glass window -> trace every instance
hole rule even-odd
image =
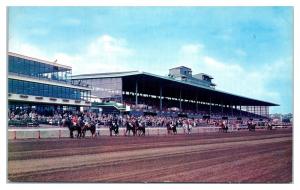
[[[49,97],[50,96],[49,93],[49,85],[45,84],[44,87],[44,95],[45,97]]]
[[[34,77],[38,77],[38,72],[39,66],[37,62],[33,61],[32,64],[33,62],[33,75]]]
[[[61,93],[62,97],[61,95],[62,98],[67,98],[66,95],[66,88],[65,87],[61,87]]]
[[[48,97],[49,95],[49,97],[53,97],[53,86],[52,85],[48,85],[49,89]]]
[[[22,75],[26,74],[26,70],[28,69],[25,64],[25,60],[23,59],[18,59],[18,62],[16,62],[17,64],[17,71],[16,72],[20,74],[24,74]]]
[[[44,77],[43,74],[45,71],[45,64],[41,64],[40,62],[40,66],[39,77],[42,78]]]
[[[72,97],[72,89],[71,88],[67,88],[66,90],[67,96],[67,98],[71,99]]]
[[[17,80],[16,81],[16,90],[18,94],[24,94],[24,90],[23,83],[25,82]]]
[[[72,89],[72,99],[76,99],[76,93],[75,89]]]
[[[52,97],[57,97],[58,92],[57,87],[58,86],[52,86],[52,94],[53,92]]]
[[[29,82],[25,81],[23,83],[24,90],[24,94],[30,94],[29,91],[30,91],[29,88]]]
[[[34,76],[34,62],[33,61],[29,61],[29,68],[30,76]]]
[[[8,70],[9,72],[13,72],[13,69],[14,61],[12,56],[9,56],[8,59]]]
[[[62,87],[60,86],[56,87],[58,88],[57,97],[62,98]]]
[[[39,83],[38,82],[38,86],[37,90],[38,88],[37,95],[40,96],[45,96],[43,94],[44,92],[43,87],[44,89],[44,85]]]
[[[11,93],[12,93],[12,89],[13,91],[12,86],[12,80],[10,79],[8,79],[8,92]]]
[[[40,96],[40,87],[39,89],[40,85],[39,83],[33,83],[35,84],[34,95],[36,96]]]

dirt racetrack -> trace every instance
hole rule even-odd
[[[93,139],[43,139],[21,140],[8,140],[8,180],[12,182],[226,182],[253,182],[276,183],[287,183],[292,182],[292,129],[278,129],[271,131],[264,130],[253,132],[244,131],[229,133],[208,133],[188,135],[155,136],[137,137],[126,137],[122,136],[114,137],[105,136]]]

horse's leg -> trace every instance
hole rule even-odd
[[[74,138],[73,134],[73,130],[71,128],[69,129],[70,133],[70,138]]]
[[[115,133],[117,136],[119,133],[119,127],[117,127]]]
[[[90,137],[94,138],[95,136],[94,137],[95,133],[94,129],[90,129],[92,136]]]
[[[78,132],[77,137],[78,138],[80,138],[82,134],[80,133],[82,132],[80,127],[77,128],[77,134]]]

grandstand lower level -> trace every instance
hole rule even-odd
[[[170,77],[165,77],[143,72],[134,71],[130,72],[105,73],[95,74],[91,74],[72,76],[73,83],[85,83],[92,87],[92,96],[97,97],[103,102],[107,102],[121,104],[132,114],[145,114],[150,113],[160,115],[167,115],[172,116],[185,115],[195,117],[242,117],[267,118],[269,115],[269,106],[278,106],[277,104],[232,94],[211,88],[199,85],[186,81],[182,81],[176,80]],[[98,105],[99,109],[104,106]]]

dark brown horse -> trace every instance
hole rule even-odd
[[[226,124],[222,122],[218,125],[220,125],[220,129],[219,130],[220,132],[224,132],[227,133],[228,131],[228,127],[229,126],[225,125]]]
[[[177,126],[176,125],[178,124],[173,125],[170,121],[168,124],[167,122],[167,131],[168,135],[173,134],[173,135],[177,134]]]
[[[125,123],[126,127],[125,136],[127,136],[127,132],[129,136],[130,135],[130,131],[132,131],[134,137],[136,134],[136,130],[137,128],[135,122],[130,121],[126,121],[126,125]]]
[[[137,135],[140,136],[145,136],[145,131],[146,133],[145,128],[145,123],[137,123],[136,130]]]
[[[253,122],[248,122],[247,125],[248,125],[248,129],[249,131],[253,131],[254,133],[256,126],[257,125]]]
[[[80,125],[79,123],[81,122],[74,123],[73,124],[69,118],[67,118],[63,121],[62,126],[64,127],[68,127],[68,128],[70,132],[70,138],[74,138],[73,132],[76,131],[77,131],[77,138],[80,138],[82,135],[82,130]]]
[[[90,131],[92,136],[90,137],[94,138],[95,137],[96,127],[95,123],[91,121],[92,122],[88,122],[84,123],[83,127],[82,128],[81,135],[84,139],[85,137],[86,131],[90,130],[88,131]]]

